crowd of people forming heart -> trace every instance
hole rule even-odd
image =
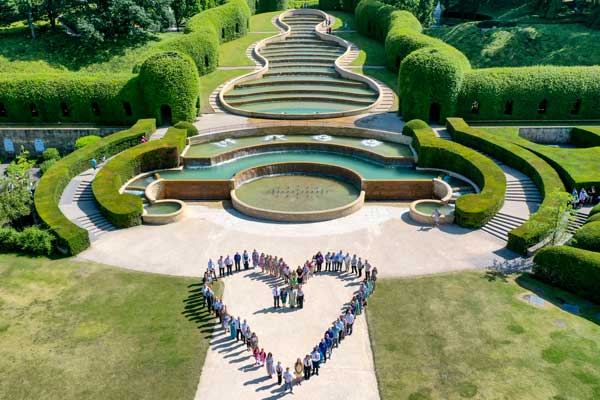
[[[255,366],[265,366],[269,379],[276,375],[278,385],[284,384],[284,391],[293,392],[293,385],[300,385],[303,380],[309,380],[312,375],[319,375],[320,365],[331,358],[333,349],[338,347],[345,337],[352,334],[355,318],[362,313],[367,304],[367,299],[374,292],[378,270],[365,259],[340,252],[327,252],[324,256],[320,251],[296,269],[290,268],[282,258],[254,251],[250,255],[245,249],[241,255],[238,251],[234,256],[220,257],[216,263],[209,259],[207,269],[203,277],[202,292],[204,303],[210,313],[214,313],[225,332],[229,334],[231,339],[245,343],[247,351],[251,351],[255,360]],[[235,318],[230,314],[221,299],[216,297],[212,288],[212,282],[230,275],[238,271],[250,269],[250,263],[253,269],[259,269],[263,273],[282,281],[283,285],[275,284],[272,289],[273,308],[287,307],[301,309],[304,305],[304,293],[302,289],[314,275],[324,272],[351,273],[362,279],[359,288],[345,307],[341,315],[334,321],[314,348],[303,358],[297,358],[291,373],[289,366],[284,368],[280,362],[275,363],[272,353],[266,353],[264,348],[259,347],[259,340],[245,319]]]

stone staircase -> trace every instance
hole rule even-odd
[[[254,62],[254,63],[257,68],[262,67],[263,63],[256,57],[255,52],[254,50],[258,42],[256,42],[252,44],[247,48],[245,53],[247,57],[248,58]]]
[[[499,211],[488,223],[481,228],[481,230],[494,236],[504,241],[508,241],[508,232],[520,226],[527,221],[526,219],[513,215],[505,214]]]
[[[591,211],[591,207],[571,211],[571,216],[568,222],[567,228],[566,229],[568,234],[572,235],[585,224],[589,216],[589,212]]]
[[[101,163],[96,170],[88,169],[71,180],[61,197],[59,206],[64,215],[75,224],[87,230],[91,241],[98,239],[101,235],[118,229],[105,219],[98,208],[95,201],[92,190],[92,182],[96,174],[103,165]]]
[[[348,67],[349,66],[359,57],[360,51],[360,50],[355,44],[351,43],[351,45],[349,53],[341,60],[339,64],[344,67]]]
[[[379,86],[382,93],[382,99],[378,105],[369,111],[371,113],[380,113],[392,111],[394,104],[396,96],[392,89],[382,82],[378,80],[371,77]]]
[[[515,180],[507,181],[506,193],[505,197],[505,201],[533,202],[541,203],[543,199],[536,185],[528,177],[527,179]]]

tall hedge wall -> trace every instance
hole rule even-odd
[[[448,130],[455,141],[483,152],[500,160],[509,166],[518,170],[531,178],[544,197],[544,199],[537,212],[532,215],[529,220],[519,227],[509,232],[507,248],[522,254],[526,254],[528,248],[540,242],[551,234],[554,220],[554,212],[560,200],[558,195],[565,192],[565,188],[557,172],[545,161],[527,149],[486,132],[469,126],[465,121],[459,118],[447,118],[447,124]]]
[[[539,66],[537,67],[477,69],[467,72],[458,100],[457,115],[472,120],[552,120],[591,119],[600,117],[600,67],[561,67]],[[480,103],[476,113],[472,109],[474,101]],[[506,105],[510,102],[511,106]]]
[[[533,271],[534,275],[539,279],[552,285],[560,287],[597,303],[600,303],[600,253],[580,249],[567,246],[555,246],[542,249],[535,255]]]
[[[156,170],[176,167],[179,163],[179,156],[186,144],[187,130],[171,127],[162,139],[141,144],[126,151],[113,158],[99,171],[92,184],[93,193],[99,208],[105,217],[113,224],[120,227],[129,227],[141,224],[142,206],[142,197],[125,193],[121,194],[119,190],[128,180],[141,173]]]
[[[288,0],[258,0],[257,5],[257,9],[259,13],[269,12],[281,10],[286,10],[288,7]]]
[[[358,0],[319,0],[319,9],[323,10],[344,11],[354,13],[356,7],[359,2]]]
[[[198,90],[199,84],[198,75],[192,61],[189,57],[176,52],[169,52],[154,55],[147,59],[141,67],[139,79],[143,94],[146,100],[148,113],[156,118],[158,125],[169,122],[175,123],[181,121],[193,121],[198,114],[199,96]],[[170,109],[172,121],[163,121],[165,117],[165,106]]]
[[[476,183],[481,189],[480,194],[470,194],[459,197],[456,202],[455,207],[456,223],[461,226],[471,228],[478,228],[484,225],[499,211],[503,204],[506,188],[506,179],[502,170],[491,160],[475,151],[457,143],[447,141],[436,137],[432,129],[428,127],[414,130],[414,138],[413,143],[418,154],[418,163],[420,167],[446,169],[464,175]]]
[[[131,129],[115,133],[72,153],[55,163],[41,178],[35,191],[34,202],[36,210],[41,220],[57,236],[57,245],[71,255],[75,255],[89,247],[89,239],[88,232],[74,224],[63,215],[59,207],[59,203],[62,193],[72,178],[90,167],[89,161],[93,158],[100,159],[104,156],[109,157],[139,143],[142,136],[148,136],[156,129],[154,119],[139,120]]]
[[[401,105],[400,110],[406,120],[415,118],[440,121],[449,116],[462,117],[471,120],[555,120],[600,119],[600,66],[590,67],[537,67],[472,69],[468,60],[462,52],[440,40],[423,34],[421,24],[410,12],[397,10],[379,0],[361,0],[355,11],[358,31],[385,43],[386,65],[392,71],[400,70],[399,87]],[[443,89],[439,94],[433,90],[437,83]]]
[[[50,122],[87,122],[107,124],[116,124],[133,123],[145,114],[145,106],[139,90],[137,78],[131,75],[118,75],[67,73],[60,74],[0,74],[0,100],[6,112],[5,116],[0,115],[0,122],[25,122],[29,123]]]

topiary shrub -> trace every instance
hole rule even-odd
[[[197,115],[198,90],[199,86],[198,75],[193,62],[188,56],[175,52],[155,54],[148,58],[141,67],[139,79],[143,94],[146,99],[148,110],[155,118],[159,124],[175,123],[181,121],[193,121]]]
[[[445,48],[426,47],[411,53],[402,61],[399,77],[399,95],[401,99],[401,111],[404,119],[408,120],[416,118],[441,122],[447,117],[455,115],[455,106],[464,78],[465,70],[469,68],[468,61]]]
[[[92,135],[86,135],[88,136],[84,136],[77,139],[74,146],[75,150],[81,149],[82,148],[90,144],[96,143],[98,141],[102,139],[100,136]]]
[[[192,32],[188,34],[179,35],[161,43],[160,47],[164,52],[173,51],[188,55],[194,62],[197,68],[198,74],[202,76],[214,71],[218,67],[219,47],[219,41],[217,37],[196,32]]]
[[[17,250],[17,240],[18,232],[13,228],[0,228],[0,251],[5,252],[11,252]]]
[[[477,228],[483,226],[494,216],[503,205],[506,188],[506,179],[502,170],[491,160],[475,151],[457,143],[451,142],[435,137],[435,133],[428,125],[427,127],[413,130],[414,136],[413,143],[418,154],[418,163],[419,167],[446,169],[463,175],[475,182],[481,189],[480,193],[461,196],[456,200],[455,207],[456,223],[461,226],[471,228]],[[414,120],[407,123],[413,126],[422,125],[422,121]]]
[[[92,184],[93,193],[99,208],[105,217],[114,225],[120,227],[130,227],[142,224],[141,216],[143,211],[141,197],[125,193],[120,193],[120,188],[131,178],[144,172],[163,169],[173,168],[179,165],[179,155],[186,145],[187,130],[171,127],[161,140],[153,141],[138,145],[118,155],[109,161],[97,174]]]
[[[591,251],[600,252],[600,222],[596,222],[592,221],[587,223],[576,232],[569,244],[571,246]]]
[[[4,74],[0,73],[0,103],[4,104],[5,112],[0,118],[0,122],[25,122],[29,123],[50,122],[80,122],[110,124],[131,124],[144,115],[144,103],[135,77],[131,75],[115,74],[56,73],[50,74],[24,74],[16,73]]]
[[[187,134],[187,137],[190,137],[198,135],[198,130],[193,123],[192,123],[185,121],[181,121],[174,125],[177,128],[186,130]]]
[[[88,232],[73,223],[62,214],[58,204],[65,188],[73,177],[89,168],[89,159],[94,158],[109,157],[139,143],[142,136],[148,136],[156,130],[155,121],[151,119],[139,121],[129,129],[115,133],[70,154],[58,161],[42,176],[34,193],[34,202],[36,210],[41,220],[57,238],[56,243],[62,252],[72,255],[77,254],[89,247],[89,239]]]
[[[424,121],[419,119],[414,119],[409,121],[404,125],[404,126],[402,130],[402,134],[406,136],[409,136],[414,137],[414,131],[420,129],[425,129],[430,128],[428,124]]]
[[[580,249],[567,246],[555,246],[541,249],[535,256],[533,270],[535,277],[543,281],[566,290],[597,303],[600,303],[600,253]]]

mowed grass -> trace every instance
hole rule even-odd
[[[393,105],[389,111],[397,111],[399,106],[399,102],[397,88],[397,74],[386,69],[373,69],[353,68],[352,71],[360,74],[369,76],[380,81],[384,83],[393,90],[396,95],[394,101]]]
[[[582,186],[587,188],[591,186],[600,184],[600,147],[580,148],[564,148],[539,144],[534,143],[519,136],[519,129],[512,127],[505,127],[501,128],[481,128],[522,146],[532,151],[551,163],[565,182],[567,180],[574,182],[578,188]],[[573,189],[567,185],[569,191]],[[561,166],[560,170],[557,166]]]
[[[265,13],[257,14],[251,17],[250,26],[250,32],[278,32],[277,28],[272,22],[273,17],[282,13],[282,11],[274,11]]]
[[[358,58],[352,62],[352,65],[359,66],[365,65],[372,66],[384,66],[386,62],[385,55],[385,49],[383,44],[375,40],[362,35],[358,33],[337,33],[336,35],[358,46],[360,50]]]
[[[38,399],[52,400],[109,399],[192,399],[196,390],[208,343],[206,337],[213,324],[200,309],[197,299],[199,287],[197,280],[134,272],[93,264],[62,260],[55,261],[0,254],[0,372],[0,398],[13,400]]]
[[[524,24],[515,27],[480,30],[473,21],[450,27],[445,27],[426,30],[427,34],[441,39],[461,50],[469,59],[474,67],[480,68],[491,67],[511,67],[541,65],[560,65],[564,66],[583,65],[600,65],[600,30],[590,29],[581,24],[533,24],[529,26]]]
[[[246,54],[246,50],[250,45],[263,39],[272,36],[277,33],[258,34],[254,34],[250,33],[235,40],[221,44],[219,48],[219,66],[254,66],[255,64]]]
[[[327,13],[335,17],[334,23],[332,27],[333,30],[356,30],[356,23],[354,14],[346,12],[338,11],[327,11]]]
[[[199,78],[201,110],[202,113],[212,112],[209,102],[209,98],[212,92],[221,84],[236,77],[253,71],[245,69],[234,69],[232,70],[217,70]]]
[[[600,319],[593,320],[600,309],[569,294],[542,284],[527,276],[503,279],[494,274],[478,272],[462,272],[453,274],[407,279],[384,279],[379,281],[375,295],[370,298],[367,315],[379,387],[383,400],[478,399],[543,400],[600,399]],[[572,315],[549,303],[537,308],[519,298],[530,290],[555,303],[559,297],[569,302],[584,305],[585,316]]]

